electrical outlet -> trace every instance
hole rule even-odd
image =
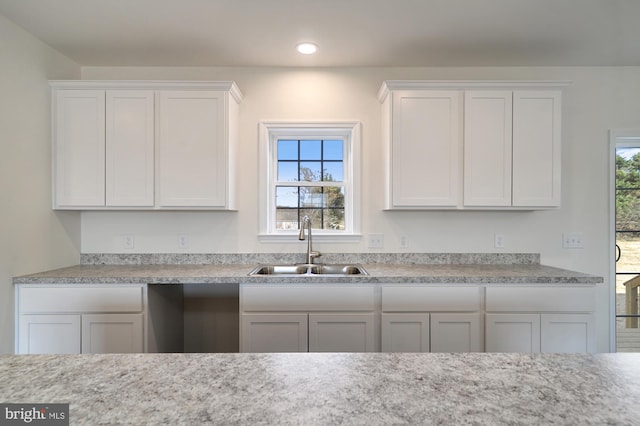
[[[563,248],[568,249],[580,249],[584,248],[583,233],[563,233]]]
[[[505,246],[505,236],[502,234],[495,234],[494,237],[494,247],[497,248],[504,248]]]
[[[380,249],[384,248],[384,235],[382,234],[369,234],[368,237],[368,248],[371,248]]]
[[[408,248],[409,246],[409,239],[407,234],[400,234],[400,248]]]
[[[181,249],[187,249],[189,246],[189,239],[187,235],[183,234],[179,235],[178,236],[178,247]]]
[[[123,248],[126,249],[134,249],[135,244],[135,240],[134,235],[130,234],[126,234],[128,235],[123,235]]]

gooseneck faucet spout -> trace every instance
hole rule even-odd
[[[307,230],[307,264],[312,266],[314,257],[321,257],[321,253],[312,249],[312,232],[311,219],[306,214],[302,219],[302,223],[300,227],[299,240],[305,240],[305,227]]]

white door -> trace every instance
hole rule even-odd
[[[46,315],[42,314],[33,315],[29,314],[22,314],[19,319],[18,354],[77,354],[81,353],[80,337],[81,323],[79,314],[71,314],[67,315],[57,314]]]
[[[486,329],[485,352],[506,352],[539,353],[541,348],[540,343],[541,339],[540,318],[539,314],[488,314],[486,316]]]
[[[383,313],[381,317],[381,346],[382,352],[430,352],[430,318],[428,313]]]
[[[224,207],[226,203],[226,159],[225,124],[226,98],[224,92],[214,91],[161,91],[159,106],[159,168],[158,172],[160,207]]]
[[[513,205],[523,207],[552,207],[560,205],[561,167],[561,95],[559,91],[515,91],[513,101]]]
[[[481,338],[480,314],[441,313],[431,313],[431,352],[480,352],[481,348]]]
[[[89,207],[105,205],[105,92],[101,90],[56,90],[54,125],[55,127],[53,156],[55,184],[55,207],[63,208],[84,206]]]
[[[464,206],[511,206],[512,140],[512,91],[486,91],[465,91],[464,118]]]
[[[459,204],[461,186],[462,112],[461,108],[462,98],[460,91],[435,91],[397,91],[393,93],[392,120],[391,176],[392,202],[394,207],[455,207]]]
[[[594,327],[594,318],[592,314],[541,314],[541,352],[548,353],[591,353],[595,352]]]
[[[350,313],[346,314],[322,313],[313,313],[309,315],[309,352],[372,352],[375,350],[374,336],[374,313]]]
[[[134,90],[121,90],[106,92],[106,206],[154,206],[154,128],[155,124],[154,111],[154,92],[149,90],[138,91]]]
[[[241,352],[308,352],[308,315],[299,313],[267,313],[263,314],[241,314]]]
[[[143,330],[143,323],[142,314],[82,314],[82,353],[140,353],[144,352]]]

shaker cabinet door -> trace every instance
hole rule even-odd
[[[60,90],[55,93],[54,135],[54,208],[76,207],[80,206],[93,207],[105,205],[105,90]]]
[[[512,143],[512,91],[487,91],[477,90],[465,92],[464,121],[464,206],[511,206]]]
[[[226,162],[225,123],[226,99],[224,91],[160,91],[159,116],[159,168],[158,172],[159,186],[159,207],[224,207],[226,203]]]
[[[430,317],[428,313],[383,313],[381,319],[381,346],[382,352],[430,352]]]
[[[392,207],[406,208],[435,207],[456,207],[459,201],[461,185],[461,174],[462,136],[461,132],[462,120],[462,91],[399,91],[393,93],[391,159],[391,179]]]
[[[152,207],[154,203],[154,128],[155,124],[154,113],[154,92],[150,90],[113,90],[106,93],[106,205],[114,207]]]
[[[540,342],[541,335],[540,324],[540,314],[486,314],[486,340],[485,342],[486,352],[508,352],[537,353],[541,351]]]
[[[81,322],[79,314],[24,314],[19,316],[18,354],[81,354],[81,349],[80,338]]]
[[[82,314],[82,353],[142,353],[144,344],[143,337],[143,319],[142,314]]]
[[[308,314],[286,313],[262,313],[260,314],[241,314],[241,352],[308,352]]]
[[[374,336],[374,313],[309,313],[309,352],[373,352],[375,349]]]
[[[559,91],[535,91],[515,91],[513,105],[513,205],[517,207],[554,207],[560,205],[561,169],[561,96]]]
[[[480,314],[472,313],[431,313],[431,352],[480,352],[481,348],[481,329]]]

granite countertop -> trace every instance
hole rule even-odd
[[[0,355],[0,401],[7,403],[70,403],[70,424],[295,424],[314,425],[337,424],[457,424],[493,425],[498,424],[561,424],[565,425],[606,424],[637,425],[640,415],[640,355],[636,354],[411,354],[329,354],[151,354],[109,355]]]
[[[593,284],[603,282],[602,278],[577,272],[536,264],[395,264],[362,264],[370,275],[338,276],[307,275],[285,276],[247,276],[257,264],[164,264],[142,265],[80,265],[13,278],[15,284],[62,283],[86,283],[90,284],[129,283],[185,283],[202,284],[245,283],[453,283],[532,283],[551,284],[576,283]]]

